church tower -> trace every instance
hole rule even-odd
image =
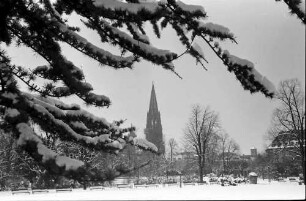
[[[147,140],[156,145],[160,153],[164,154],[165,152],[165,146],[163,138],[162,127],[161,123],[160,112],[158,111],[158,107],[157,102],[154,85],[153,83],[152,86],[150,101],[149,110],[147,113],[147,121],[145,130],[146,140]]]

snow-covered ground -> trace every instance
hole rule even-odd
[[[179,186],[165,187],[155,187],[131,189],[126,189],[108,188],[104,190],[89,190],[75,189],[71,192],[60,192],[56,193],[53,189],[49,193],[23,194],[12,195],[11,192],[0,192],[0,201],[17,200],[255,200],[305,200],[305,185],[300,185],[296,182],[277,182],[273,181],[269,183],[266,181],[259,180],[257,184],[243,184],[236,186],[222,186],[217,184],[196,186],[183,186],[181,189]]]

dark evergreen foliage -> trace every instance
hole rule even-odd
[[[287,5],[289,9],[291,14],[294,14],[303,22],[301,23],[306,24],[305,13],[305,7],[303,9],[302,6],[305,6],[305,3],[304,5],[301,3],[301,0],[283,0]],[[278,1],[282,1],[280,0],[275,0]]]

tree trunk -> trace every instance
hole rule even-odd
[[[223,149],[222,159],[223,161],[223,169],[222,176],[224,176],[225,170],[225,154]]]
[[[203,170],[203,175],[205,176],[206,175],[205,172],[205,155],[203,153],[203,160],[202,164]]]
[[[203,181],[203,169],[202,162],[202,158],[200,155],[198,158],[199,167],[199,171],[200,183],[204,182]]]
[[[306,159],[305,152],[305,131],[303,127],[303,123],[302,123],[301,136],[301,140],[302,142],[299,147],[300,147],[301,157],[301,162],[303,174],[303,179],[304,185],[306,185],[305,178],[306,173],[305,166]],[[303,120],[301,121],[303,122]]]
[[[83,189],[86,190],[87,188],[87,182],[85,180],[83,183]]]
[[[206,160],[205,156],[206,150],[207,149],[203,148],[203,156],[202,161],[203,173],[204,177],[205,175],[205,164]]]
[[[300,147],[301,157],[301,158],[302,171],[304,172],[302,172],[303,176],[303,181],[306,186],[305,177],[305,172],[306,174],[305,169],[305,154],[303,146],[302,149]]]
[[[302,161],[303,173],[303,179],[304,185],[306,185],[305,178],[305,172],[306,174],[305,169],[305,161]]]

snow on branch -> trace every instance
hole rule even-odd
[[[20,101],[13,102],[15,107],[25,111],[31,118],[34,122],[41,126],[45,130],[47,130],[51,133],[57,133],[57,136],[62,140],[70,140],[81,144],[85,146],[93,148],[97,150],[104,150],[116,153],[124,148],[127,142],[130,143],[133,137],[131,135],[127,140],[124,135],[124,133],[133,131],[136,128],[119,128],[121,121],[116,121],[112,123],[109,123],[103,118],[96,117],[88,112],[74,107],[73,110],[63,110],[55,105],[64,105],[66,107],[64,103],[62,104],[58,100],[54,100],[38,96],[36,97],[30,94],[25,93]],[[146,140],[142,140],[141,143],[135,143],[141,148],[151,151],[150,143],[146,144]],[[8,110],[8,116],[12,118],[19,114],[14,108]],[[76,132],[78,130],[84,132],[89,130],[96,134],[90,137]],[[13,96],[7,95],[7,97],[15,100],[18,95]],[[77,127],[76,131],[72,128]],[[6,95],[3,93],[2,97]],[[68,125],[73,125],[72,127]]]
[[[78,133],[78,131],[82,132],[89,131],[89,130],[83,122],[79,121],[71,121],[69,124],[71,128],[77,131]]]
[[[62,110],[80,110],[80,106],[77,104],[67,104],[57,99],[53,98],[48,98],[40,96],[27,93],[23,93],[27,98],[31,99],[36,103],[42,104],[44,107],[48,108],[48,106],[51,107],[56,108]],[[58,115],[61,116],[63,115]]]
[[[134,14],[136,15],[143,10],[149,13],[155,13],[155,12],[159,6],[158,5],[156,2],[146,3],[126,3],[121,1],[115,0],[94,0],[92,4],[98,8],[101,8],[112,11],[122,11]]]
[[[210,23],[205,23],[201,21],[198,20],[198,28],[200,31],[201,32],[205,34],[208,34],[209,36],[219,38],[223,40],[224,39],[228,39],[234,40],[234,36],[227,27],[220,25],[209,22]]]
[[[87,82],[83,82],[83,77],[84,79],[83,73],[78,73],[81,72],[78,67],[76,67],[73,63],[62,56],[57,56],[56,58],[52,58],[53,62],[52,61],[54,69],[61,72],[63,76],[61,78],[64,83],[68,88],[64,88],[67,90],[63,90],[63,88],[58,88],[53,90],[54,96],[58,95],[58,96],[75,94],[78,96],[88,104],[89,104],[102,107],[105,106],[109,106],[111,102],[110,103],[110,99],[107,96],[95,94],[96,93],[91,92],[93,89],[91,85]],[[58,59],[55,62],[54,59]],[[58,94],[61,93],[63,94]]]
[[[133,36],[134,39],[137,40],[138,40],[144,43],[149,44],[150,44],[150,41],[148,36],[144,34],[140,33],[139,29],[135,23],[127,23],[127,27],[130,32]]]
[[[41,157],[41,161],[43,165],[50,165],[57,166],[57,170],[64,168],[65,171],[76,170],[84,166],[84,162],[66,157],[64,156],[59,156],[53,151],[49,149],[43,144],[42,140],[38,138],[31,127],[25,123],[20,123],[16,125],[16,128],[19,133],[19,137],[17,143],[19,146],[23,147],[29,152],[29,148],[31,148],[31,151],[36,152],[39,156],[35,156],[34,153],[30,153],[33,157],[34,154],[34,156],[36,160],[40,157]],[[53,166],[53,171],[55,171]]]
[[[103,95],[98,95],[91,92],[93,89],[91,85],[87,82],[84,82],[84,75],[81,69],[77,67],[70,61],[65,58],[60,51],[61,49],[58,43],[54,39],[37,36],[34,36],[27,32],[27,29],[19,23],[14,23],[13,27],[13,31],[19,34],[19,39],[28,46],[35,50],[37,52],[45,59],[46,59],[63,82],[69,89],[69,94],[75,94],[78,96],[88,104],[102,107],[110,105],[110,99]],[[46,48],[42,49],[40,44],[50,44]],[[48,94],[46,95],[56,96],[56,94]],[[46,90],[46,92],[51,92],[50,90]]]
[[[46,111],[54,116],[54,118],[70,123],[70,121],[79,121],[85,124],[85,126],[89,127],[93,127],[98,128],[96,129],[102,133],[96,135],[98,135],[109,133],[109,130],[114,128],[114,126],[106,121],[104,118],[97,117],[88,112],[84,110],[80,109],[78,105],[68,105],[58,100],[50,98],[46,98],[39,96],[35,96],[30,94],[24,93],[24,95],[27,99],[33,103],[38,105],[44,108]],[[104,129],[108,130],[106,131],[102,132],[103,130]]]
[[[158,153],[158,148],[152,143],[144,139],[140,138],[134,138],[132,144],[140,148],[141,149],[150,151],[154,153]]]
[[[194,5],[190,5],[186,4],[179,0],[177,1],[176,2],[177,7],[178,5],[179,10],[189,14],[190,13],[194,14],[193,15],[197,14],[198,16],[196,17],[205,17],[206,15],[206,13],[203,7],[202,6]]]
[[[116,139],[111,139],[111,133],[108,134],[104,133],[98,135],[94,137],[85,136],[80,134],[75,131],[67,124],[62,120],[56,118],[45,108],[37,104],[29,103],[29,107],[27,108],[27,112],[30,112],[31,117],[33,121],[39,124],[39,120],[42,119],[46,120],[48,122],[44,124],[46,125],[42,125],[45,130],[47,129],[54,134],[54,132],[58,133],[59,139],[64,140],[68,140],[73,141],[81,144],[84,146],[93,148],[97,150],[106,150],[112,152],[123,149],[124,146],[120,146],[113,141],[119,141]]]
[[[304,24],[306,24],[305,11],[305,0],[283,0],[287,5],[289,8],[291,13],[296,15]],[[275,0],[278,1],[282,1],[280,0]]]
[[[101,63],[116,68],[122,68],[127,67],[131,68],[132,65],[135,60],[134,56],[124,57],[115,55],[111,53],[110,52],[96,46],[91,43],[86,39],[75,32],[69,29],[66,25],[59,22],[55,21],[55,23],[59,28],[60,32],[59,36],[62,37],[60,38],[75,48],[79,50],[89,56],[95,59]]]
[[[83,146],[90,147],[97,150],[104,150],[116,153],[124,148],[127,142],[126,140],[130,143],[130,139],[129,139],[125,139],[123,133],[129,132],[135,129],[133,128],[129,129],[119,128],[117,122],[110,124],[106,120],[102,118],[98,118],[85,111],[81,110],[72,110],[62,111],[58,108],[53,105],[44,102],[28,94],[25,94],[24,97],[28,98],[26,99],[22,109],[26,111],[30,116],[33,121],[40,125],[45,129],[43,130],[48,130],[52,133],[56,133],[60,140],[70,140],[82,144]],[[77,130],[84,132],[79,126],[76,130],[73,129],[75,125],[71,126],[71,121],[78,121],[87,128],[96,133],[96,136],[89,136],[78,133]],[[153,145],[152,149],[151,143],[142,140],[134,144],[145,150],[156,151]],[[42,126],[41,121],[43,119],[44,123]]]
[[[59,80],[60,79],[56,74],[55,76],[54,69],[51,67],[53,66],[47,65],[40,65],[42,66],[37,66],[32,72],[33,74],[45,79],[55,80]]]
[[[70,158],[66,156],[59,155],[45,146],[42,139],[38,136],[28,123],[23,122],[25,119],[21,116],[29,113],[23,109],[28,109],[23,107],[22,110],[23,115],[16,109],[11,108],[7,108],[5,114],[5,119],[11,118],[7,120],[13,125],[15,125],[16,134],[17,138],[17,145],[24,149],[30,155],[38,162],[43,166],[50,172],[57,175],[61,175],[66,177],[75,179],[79,181],[103,181],[108,180],[135,170],[147,165],[150,161],[143,163],[136,167],[127,167],[117,166],[111,170],[114,177],[110,178],[108,173],[95,168],[90,166],[82,161]],[[117,141],[112,141],[112,145],[115,144],[117,149],[122,148],[121,144],[126,141],[124,139],[120,139]],[[37,109],[41,112],[46,112],[41,108]],[[114,145],[111,147],[111,151],[114,147]],[[24,106],[24,103],[20,104]],[[53,132],[57,132],[54,129]],[[117,121],[115,124],[118,125]],[[107,147],[110,143],[108,143]]]
[[[111,169],[113,177],[111,179],[106,171],[102,171],[96,168],[91,167],[83,162],[82,161],[59,155],[45,146],[40,138],[37,137],[33,130],[28,124],[24,123],[20,123],[16,125],[16,129],[19,135],[18,142],[17,140],[18,145],[25,149],[33,158],[43,166],[50,172],[57,175],[60,175],[78,180],[79,182],[88,181],[102,181],[111,180],[121,175],[135,170],[147,165],[150,161],[141,164],[137,167],[129,167],[131,168],[123,167],[115,167],[115,169]]]
[[[245,89],[250,90],[250,92],[254,92],[259,91],[263,92],[266,96],[271,97],[276,93],[276,91],[275,87],[267,78],[263,76],[254,68],[254,64],[246,59],[242,59],[236,56],[230,54],[228,50],[224,50],[222,56],[223,57],[224,61],[228,66],[230,72],[234,72],[237,78],[241,83]]]
[[[196,42],[194,42],[191,47],[189,51],[189,53],[197,59],[197,62],[200,62],[203,67],[207,70],[203,64],[202,64],[201,60],[204,60],[207,64],[208,62],[205,57],[204,53],[200,45]]]
[[[93,2],[87,1],[79,1],[79,8],[76,8],[76,12],[84,16],[88,15],[95,15],[101,17],[105,19],[116,20],[127,23],[131,22],[135,22],[141,24],[145,21],[150,21],[153,19],[160,19],[164,14],[165,9],[161,7],[158,2],[146,2],[140,1],[136,3],[122,1],[114,0],[98,0]],[[87,9],[87,11],[84,10],[85,6]],[[64,7],[59,5],[56,7]]]
[[[13,108],[7,108],[5,111],[5,117],[8,118],[13,118],[19,116],[17,115],[21,115],[20,114],[18,110]]]
[[[156,48],[151,45],[149,45],[134,39],[131,36],[124,32],[111,26],[109,23],[104,20],[100,19],[98,23],[100,25],[96,25],[95,23],[90,22],[88,25],[92,27],[96,28],[101,36],[102,37],[106,35],[111,38],[115,42],[119,44],[124,48],[138,55],[139,55],[145,59],[157,64],[163,64],[168,62],[176,58],[176,54],[171,52],[168,50],[164,50]]]
[[[204,53],[201,47],[198,43],[195,42],[195,44],[194,42],[192,46],[195,51],[197,51],[200,56],[207,62],[207,60],[205,58]]]
[[[48,91],[45,87],[41,87],[35,84],[35,80],[36,78],[35,74],[34,74],[28,70],[23,67],[19,66],[12,65],[9,63],[6,64],[6,65],[10,72],[12,74],[18,78],[28,86],[29,90],[39,92],[37,93],[43,94],[47,94],[48,92]]]
[[[306,7],[305,9],[306,4],[305,6],[305,0],[301,0],[301,1],[298,5],[299,10],[304,14],[304,19],[305,17],[305,11]]]
[[[73,131],[65,121],[68,121],[76,127],[83,129],[86,128],[82,121],[73,121],[72,118],[62,117],[62,120],[55,118],[46,108],[53,112],[58,110],[55,105],[61,105],[60,101],[42,97],[38,97],[42,100],[40,100],[29,94],[14,94],[9,95],[7,92],[6,98],[14,100],[19,96],[18,101],[13,102],[12,107],[7,107],[4,116],[5,120],[15,127],[17,132],[17,144],[20,146],[49,171],[54,174],[61,175],[81,181],[87,180],[92,181],[104,181],[109,179],[106,172],[90,167],[82,161],[77,160],[64,156],[60,156],[56,153],[45,146],[42,139],[35,132],[27,122],[30,116],[31,121],[40,125],[43,130],[51,134],[55,134],[59,139],[64,140],[73,141],[77,143],[97,150],[101,150],[109,152],[118,153],[119,150],[123,149],[126,143],[130,143],[134,135],[130,135],[128,140],[122,136],[120,138],[120,133],[132,131],[128,129],[123,129],[118,127],[122,121],[116,121],[109,125],[108,134],[97,135],[93,137],[83,136]],[[128,168],[117,167],[113,170],[115,177],[134,170],[139,167]],[[68,110],[82,112],[75,107],[70,107],[63,103],[62,107],[75,109],[74,110]],[[48,100],[49,103],[42,104],[43,100]],[[96,118],[96,121],[101,122],[101,118]],[[2,99],[4,94],[1,94],[1,104],[3,100]],[[140,165],[140,168],[148,163]],[[94,126],[100,128],[99,124]],[[87,129],[95,130],[93,127]],[[150,150],[147,146],[145,150]],[[63,109],[63,113],[67,112]],[[52,109],[52,103],[54,108]],[[138,146],[141,148],[144,146]]]

